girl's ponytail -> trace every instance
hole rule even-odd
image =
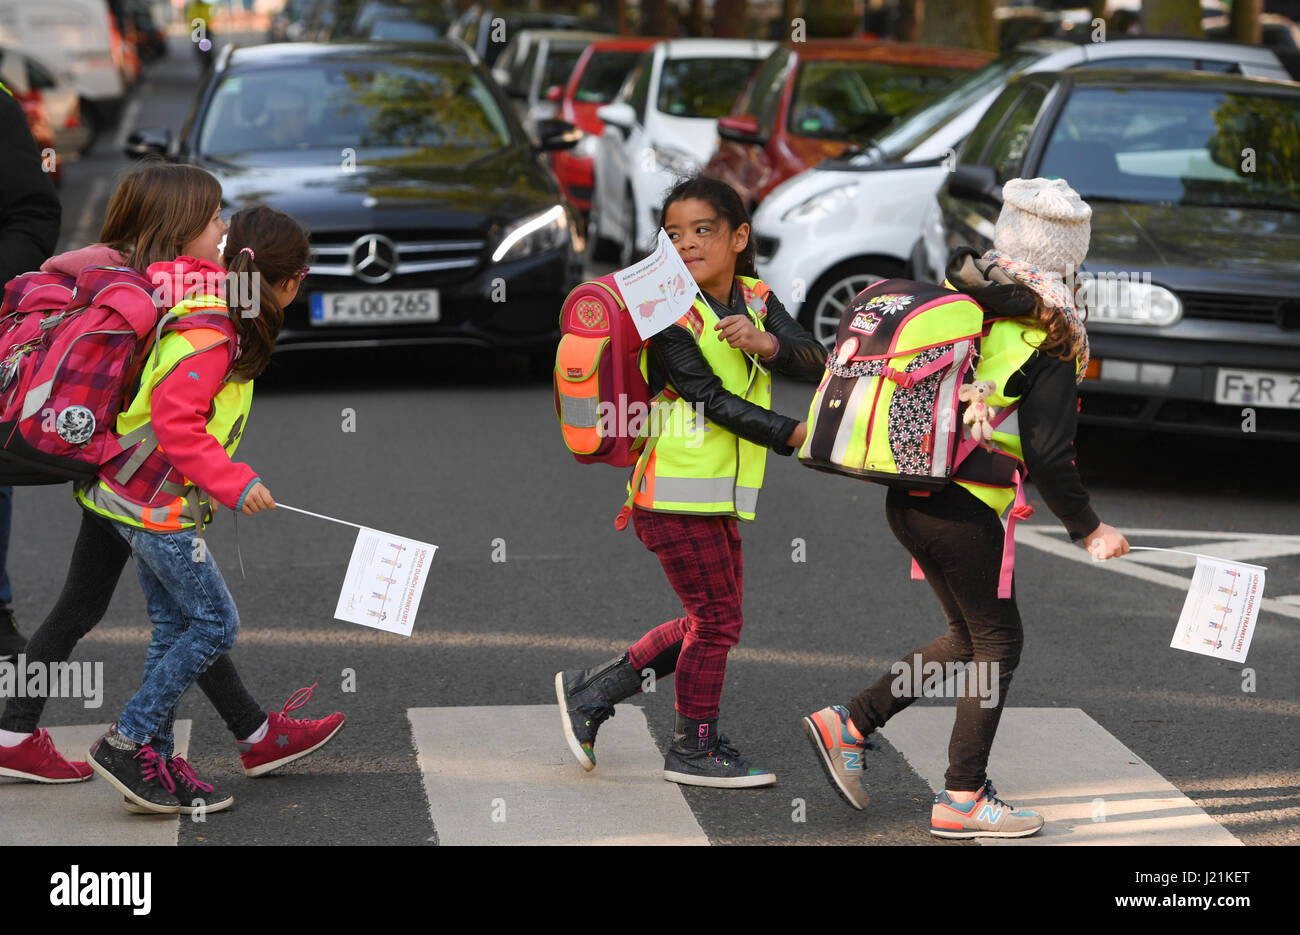
[[[284,319],[284,311],[275,293],[275,288],[284,282],[300,278],[310,247],[308,237],[301,225],[289,215],[265,206],[259,205],[241,209],[231,217],[222,260],[230,276],[247,278],[238,291],[243,295],[257,294],[260,302],[251,315],[240,309],[230,309],[240,342],[240,354],[235,364],[235,373],[250,380],[265,371]],[[256,292],[249,288],[255,276]]]

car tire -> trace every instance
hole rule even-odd
[[[799,320],[801,325],[830,350],[834,349],[840,320],[844,311],[858,293],[872,284],[881,280],[902,275],[904,263],[886,258],[871,258],[846,261],[830,269],[818,280],[800,311]]]
[[[593,184],[593,191],[587,227],[588,251],[589,260],[593,262],[613,262],[619,255],[619,243],[605,236],[601,224],[601,215],[598,207],[599,201],[596,192],[596,188]]]

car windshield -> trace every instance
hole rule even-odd
[[[944,93],[896,124],[875,141],[881,153],[873,154],[871,150],[863,154],[863,158],[872,159],[881,154],[887,159],[899,159],[932,135],[980,98],[1004,84],[1009,77],[1040,57],[1036,52],[1012,52],[1001,57],[956,82]]]
[[[601,104],[611,101],[618,92],[627,76],[638,60],[640,53],[635,51],[593,52],[579,81],[574,97],[577,102]]]
[[[395,58],[384,63],[360,62],[320,63],[226,75],[213,95],[202,121],[197,150],[203,155],[214,156],[279,151],[298,151],[379,148],[421,149],[438,162],[466,162],[511,143],[510,127],[489,90],[467,63]]]
[[[861,61],[808,61],[801,66],[789,115],[788,130],[795,135],[837,140],[865,140],[877,134],[903,114],[914,109],[950,84],[962,71],[958,69]]]
[[[546,61],[541,88],[542,93],[552,86],[564,87],[571,75],[574,67],[583,50],[582,48],[565,48],[552,45]]]
[[[1039,176],[1064,178],[1085,198],[1188,205],[1275,208],[1300,211],[1300,96],[1208,90],[1106,88],[1076,88],[1058,118],[1039,169]]]
[[[763,59],[728,57],[724,58],[686,58],[670,59],[663,62],[656,108],[661,112],[678,117],[717,118],[729,114],[733,104]]]

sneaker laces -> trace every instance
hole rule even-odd
[[[286,702],[281,711],[277,713],[279,717],[285,720],[304,722],[309,722],[313,719],[290,717],[289,713],[303,707],[311,700],[314,688],[319,684],[319,679],[311,685],[301,688],[294,692]]]
[[[186,760],[179,756],[174,756],[170,763],[171,769],[186,787],[191,791],[201,791],[209,794],[214,790],[214,786],[203,781],[198,778],[193,768]]]
[[[39,748],[57,761],[66,760],[58,751],[48,730],[42,730],[35,733],[34,742]]]
[[[174,794],[176,790],[175,782],[167,769],[166,761],[150,746],[144,745],[134,754],[133,759],[144,756],[144,765],[142,769],[142,778],[148,781],[158,781],[163,788],[169,793]]]
[[[1015,807],[997,797],[995,789],[990,781],[987,779],[982,791],[987,799],[1014,812]]]

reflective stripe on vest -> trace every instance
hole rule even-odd
[[[1029,328],[1014,320],[995,321],[988,336],[981,341],[980,358],[973,380],[989,380],[995,383],[997,389],[985,402],[999,410],[1019,402],[1020,396],[1006,396],[1004,390],[1012,375],[1022,368],[1047,335],[1041,329]],[[1015,486],[995,486],[962,480],[955,480],[1000,515],[1015,501]],[[1019,432],[1018,413],[1013,411],[994,429],[992,439],[995,448],[1023,462],[1023,453]]]
[[[644,451],[637,469],[643,474],[631,498],[636,507],[654,511],[735,516],[743,520],[754,520],[765,469],[766,447],[745,440],[706,418],[697,419],[695,407],[669,388],[654,401],[648,429],[658,433],[655,445]],[[727,391],[763,408],[771,407],[771,376],[747,355],[719,340],[714,328],[720,319],[707,301],[698,296],[690,312],[678,323],[692,334],[702,355]],[[759,330],[765,330],[767,287],[757,279],[737,276],[738,283],[752,321]],[[646,353],[642,352],[642,368],[646,368]]]

